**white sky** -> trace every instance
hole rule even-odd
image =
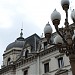
[[[52,25],[52,23],[50,17],[51,14],[55,8],[62,14],[61,17],[62,19],[61,24],[65,23],[64,22],[65,15],[63,9],[62,11],[61,3],[60,5],[61,0],[0,0],[0,65],[2,65],[2,57],[3,53],[6,48],[8,44],[16,40],[17,37],[19,37],[20,31],[20,30],[22,27],[22,21],[23,23],[23,31],[24,37],[27,37],[35,33],[37,33],[40,37],[43,32],[43,30],[47,22],[49,21],[52,27],[55,28]],[[69,13],[71,12],[74,7],[75,9],[75,3],[74,5],[75,1],[74,0],[70,0],[71,3],[70,7],[71,7],[69,11],[71,11],[68,13],[71,14]],[[72,23],[71,20],[70,22]]]

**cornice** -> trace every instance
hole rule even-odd
[[[14,50],[15,51],[21,52],[21,50],[16,50],[14,49],[8,52],[3,54],[3,56],[7,55],[7,54],[11,53],[15,54]]]
[[[55,75],[59,75],[65,73],[69,72],[68,71],[67,69],[59,69],[55,74]]]
[[[34,55],[29,57],[25,59],[25,57],[21,57],[21,59],[20,60],[15,62],[16,67],[20,67],[22,65],[30,62],[37,58],[38,54],[34,54]]]
[[[41,57],[50,53],[57,50],[56,46],[51,46],[53,47],[47,48],[47,49],[40,52],[39,55]]]
[[[15,70],[15,65],[9,65],[7,66],[6,66],[1,69],[0,70],[0,74],[4,73],[10,70]]]
[[[50,53],[57,50],[55,46],[54,46],[52,47],[51,47],[38,53],[35,53],[31,56],[25,59],[25,57],[23,55],[18,61],[14,62],[16,63],[16,67],[18,67],[26,63],[33,61],[35,58],[36,60],[39,55],[41,57]]]

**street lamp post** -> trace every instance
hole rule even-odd
[[[75,29],[74,31],[75,27],[75,12],[74,8],[71,14],[71,17],[73,21],[73,22],[72,26],[73,25],[72,29],[69,25],[68,18],[68,14],[69,4],[70,4],[69,0],[61,0],[61,5],[66,14],[65,24],[64,22],[65,27],[63,28],[59,28],[58,25],[60,24],[61,16],[59,12],[55,9],[51,15],[51,19],[53,24],[55,27],[56,31],[58,34],[55,38],[54,40],[55,44],[59,49],[60,54],[61,53],[65,53],[68,57],[69,55],[69,58],[70,62],[73,75],[75,75]],[[44,33],[48,43],[50,44],[49,40],[50,40],[52,32],[52,29],[48,21],[48,25],[47,23],[44,29]]]

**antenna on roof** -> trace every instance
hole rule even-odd
[[[22,30],[23,28],[23,20],[22,22]]]

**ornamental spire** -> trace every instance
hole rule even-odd
[[[20,37],[23,37],[23,31],[22,33],[23,29],[21,29]]]

